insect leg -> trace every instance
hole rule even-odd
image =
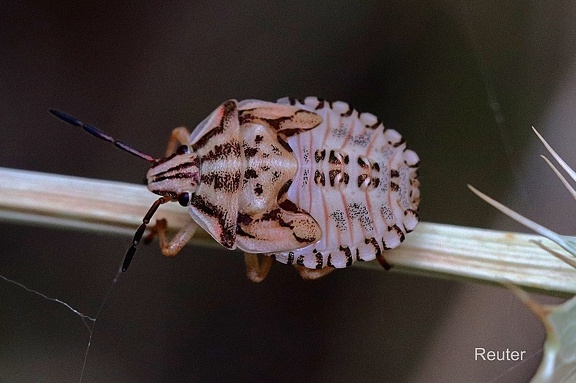
[[[389,270],[391,267],[391,266],[387,261],[382,254],[380,254],[376,256],[376,258],[381,265],[385,270]]]
[[[166,156],[170,156],[171,154],[175,153],[179,146],[184,145],[189,145],[189,140],[190,134],[186,127],[176,127],[172,132],[168,142],[166,152]]]
[[[297,265],[295,265],[295,266],[301,277],[305,280],[315,280],[323,277],[332,272],[336,268],[329,267],[325,267],[321,269],[310,269],[303,266]]]
[[[190,218],[189,220],[171,240],[169,240],[166,233],[167,229],[167,221],[164,219],[157,220],[155,226],[151,228],[152,232],[158,235],[161,251],[164,256],[173,256],[179,253],[182,249],[192,237],[199,226]]]
[[[268,256],[261,256],[264,258],[260,262],[259,255],[252,253],[244,253],[244,258],[246,266],[246,273],[249,280],[256,283],[263,281],[266,277],[269,272],[272,265],[274,261],[274,259]]]

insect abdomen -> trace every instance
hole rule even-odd
[[[384,250],[396,247],[404,240],[406,234],[413,230],[418,222],[419,182],[417,178],[418,156],[407,148],[399,132],[385,127],[373,114],[359,113],[343,102],[330,103],[311,96],[303,100],[283,99],[278,103],[289,103],[320,115],[324,121],[314,129],[289,137],[288,143],[298,161],[298,171],[287,193],[287,198],[300,208],[310,213],[322,228],[322,236],[319,242],[303,248],[274,254],[278,261],[302,265],[309,268],[318,269],[326,266],[337,267],[348,267],[355,261],[372,260]]]

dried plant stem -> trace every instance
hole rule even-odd
[[[414,233],[410,234],[400,248],[385,253],[387,258],[395,267],[391,270],[441,277],[470,280],[491,283],[508,282],[539,292],[556,295],[576,295],[576,271],[530,241],[544,240],[540,236],[430,223],[420,223]],[[66,176],[0,168],[0,219],[23,223],[38,224],[132,235],[156,197],[143,186]],[[188,211],[175,203],[163,205],[154,218],[166,218],[171,228],[178,229],[188,218]],[[191,243],[204,246],[219,246],[204,231],[196,234]],[[381,270],[380,265],[374,262],[359,263],[360,266]],[[557,251],[563,251],[556,244],[549,242],[546,246]]]

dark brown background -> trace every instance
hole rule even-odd
[[[536,124],[562,154],[570,154],[574,124],[571,91],[575,7],[570,2],[486,1],[468,5],[462,1],[304,1],[278,2],[252,1],[148,2],[133,8],[112,3],[79,5],[74,2],[2,2],[0,10],[0,166],[139,183],[148,165],[53,119],[46,111],[52,107],[67,110],[151,155],[162,155],[171,128],[181,125],[193,127],[225,99],[255,98],[273,100],[285,96],[304,97],[309,95],[350,102],[359,110],[377,114],[387,126],[399,130],[421,158],[422,218],[426,221],[521,230],[472,195],[465,186],[470,183],[567,235],[575,216],[565,192],[537,157],[542,151],[529,127]],[[508,292],[500,288],[352,268],[313,283],[302,281],[291,267],[276,265],[265,282],[256,286],[245,279],[241,254],[188,247],[175,259],[162,258],[156,245],[141,248],[129,272],[122,275],[96,325],[84,382],[286,381],[331,382],[361,381],[412,382],[524,382],[534,373],[540,354],[494,380],[514,364],[473,361],[474,347],[526,350],[528,355],[537,353],[544,337],[542,325]],[[93,316],[131,239],[90,232],[66,231],[1,222],[0,273],[63,301]],[[12,285],[0,281],[0,382],[77,382],[89,333],[79,318],[61,306],[41,299]],[[498,126],[487,93],[496,95],[504,121]]]

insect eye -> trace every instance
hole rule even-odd
[[[180,155],[184,154],[188,154],[190,151],[189,147],[186,145],[182,145],[178,147],[176,151],[176,154]]]
[[[190,203],[191,197],[191,193],[189,192],[184,192],[180,194],[179,193],[177,200],[178,198],[178,203],[183,206],[188,206]]]

